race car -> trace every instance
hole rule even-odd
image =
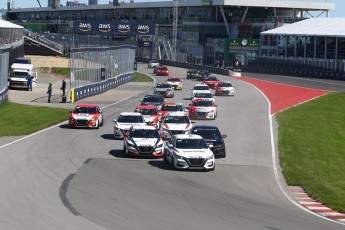
[[[215,103],[215,98],[213,96],[211,91],[207,90],[203,91],[199,91],[194,94],[192,98],[192,102],[193,101],[197,99],[206,99],[213,100]]]
[[[198,99],[193,100],[192,103],[189,108],[189,115],[190,119],[212,119],[214,120],[217,116],[217,105],[215,105],[213,100],[197,98]]]
[[[219,130],[217,126],[207,125],[196,125],[191,129],[189,133],[192,134],[201,135],[199,136],[203,137],[206,142],[210,147],[211,151],[214,153],[215,157],[219,157],[224,158],[226,157],[226,149],[224,139],[228,136],[224,134],[222,135]]]
[[[145,95],[143,99],[141,101],[140,99],[141,103],[140,105],[152,105],[156,106],[158,110],[160,109],[162,104],[164,103],[164,99],[162,95],[158,94],[152,94],[150,95]]]
[[[183,103],[168,102],[164,102],[160,110],[159,109],[159,114],[161,117],[165,115],[166,113],[173,112],[184,112],[185,110],[183,105],[181,104]]]
[[[150,105],[144,106],[140,106],[140,105],[136,107],[134,111],[135,112],[141,113],[143,115],[144,121],[147,125],[155,127],[157,129],[161,128],[160,127],[160,115],[156,106]]]
[[[174,88],[168,83],[158,83],[154,88],[154,93],[156,94],[160,94],[164,97],[167,98],[173,98],[174,96]]]
[[[191,68],[193,69],[189,69],[187,72],[187,77],[185,78],[190,79],[197,79],[198,73],[199,75],[199,70],[195,69]]]
[[[128,132],[131,126],[135,125],[138,126],[146,126],[146,124],[144,121],[143,115],[141,113],[133,112],[122,112],[118,117],[118,118],[113,120],[114,124],[114,130],[113,134],[115,139],[120,139],[124,137],[124,134]]]
[[[215,89],[219,81],[216,76],[215,76],[209,75],[211,76],[206,77],[203,82],[203,84],[205,84],[209,86],[209,88],[214,89]]]
[[[197,81],[202,81],[207,77],[209,76],[209,71],[207,70],[199,70],[199,72],[197,76]]]
[[[153,68],[155,66],[159,66],[160,65],[158,61],[156,60],[150,60],[148,64],[148,68]]]
[[[164,157],[163,155],[164,162],[169,163],[176,169],[203,169],[209,171],[213,171],[215,168],[215,160],[214,155],[205,141],[201,136],[193,134],[180,134],[172,136],[171,140],[167,141],[164,150]]]
[[[191,121],[188,116],[186,112],[169,112],[171,113],[166,113],[161,119],[161,132],[163,136],[164,139],[167,139],[176,134],[183,134],[187,132],[192,128],[194,121]]]
[[[154,127],[148,126],[132,126],[129,130],[129,132],[124,135],[123,149],[124,157],[136,157],[140,156],[145,157],[162,157],[164,152],[164,143],[158,131]]]
[[[103,114],[100,108],[95,104],[77,104],[73,110],[70,110],[70,112],[68,124],[70,128],[82,127],[89,128],[99,128],[99,126],[103,126],[104,122],[103,118]]]
[[[180,77],[175,76],[171,76],[165,81],[168,83],[173,87],[174,87],[175,90],[182,90],[183,86],[183,85],[182,81],[183,82]]]
[[[208,86],[209,85],[201,84],[195,84],[193,88],[191,88],[191,99],[193,99],[195,93],[199,91],[203,91],[207,90],[211,92]]]
[[[156,75],[159,76],[169,76],[169,71],[167,66],[160,66],[156,71]]]
[[[230,83],[232,82],[219,82],[215,90],[215,95],[225,95],[234,96],[235,94],[234,86]]]

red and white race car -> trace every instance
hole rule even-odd
[[[230,83],[232,82],[219,82],[215,90],[215,95],[225,95],[234,96],[235,94],[234,86]]]
[[[184,112],[185,110],[182,104],[183,103],[168,102],[164,102],[159,112],[159,114],[161,117],[165,115],[166,113],[171,112]]]
[[[189,115],[190,119],[212,119],[214,120],[217,116],[217,106],[218,105],[214,104],[214,101],[209,99],[203,99],[199,98],[192,101],[192,104],[190,104],[189,111]]]
[[[169,71],[167,66],[160,66],[156,71],[156,75],[159,76],[169,76]]]
[[[144,119],[144,121],[148,126],[152,126],[159,130],[160,126],[160,115],[158,110],[156,106],[150,105],[140,105],[135,108],[134,112],[138,112],[142,114]]]
[[[213,75],[206,77],[203,82],[203,84],[205,84],[209,86],[209,88],[214,89],[215,89],[218,84],[219,81],[216,76],[211,76]]]
[[[180,77],[176,76],[171,76],[165,81],[168,83],[173,87],[174,87],[175,90],[182,90],[183,86],[183,85],[182,81],[183,82]]]
[[[70,128],[82,127],[89,128],[99,128],[99,126],[103,126],[103,115],[101,109],[95,104],[77,104],[73,110],[70,110],[69,122],[68,123]]]

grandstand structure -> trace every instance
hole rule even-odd
[[[177,29],[173,29],[174,19],[174,1],[136,2],[130,0],[130,2],[113,1],[117,4],[105,4],[70,6],[11,9],[7,10],[5,18],[33,32],[46,33],[48,38],[65,38],[64,45],[69,50],[67,43],[84,41],[89,44],[103,38],[98,44],[105,43],[104,39],[113,40],[121,39],[120,33],[114,30],[103,35],[83,32],[76,30],[78,23],[86,24],[91,23],[108,24],[112,27],[120,23],[124,26],[131,23],[150,24],[155,24],[154,35],[147,36],[140,34],[134,36],[126,36],[136,41],[141,42],[137,53],[142,57],[164,59],[173,56],[170,52],[175,52],[171,47],[174,36],[176,36],[176,51],[180,56],[175,57],[179,60],[192,61],[196,63],[211,64],[222,62],[225,67],[233,60],[227,60],[228,63],[224,63],[225,39],[260,39],[260,32],[277,27],[278,25],[297,22],[314,16],[328,17],[330,11],[335,9],[335,4],[327,2],[321,3],[309,1],[267,0],[192,0],[178,1],[177,24]]]

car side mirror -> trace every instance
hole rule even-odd
[[[213,144],[208,144],[209,149],[210,148],[213,148],[214,147]]]
[[[117,122],[117,120],[115,119],[113,119],[113,122]]]
[[[214,107],[218,107],[217,103],[216,105],[215,103]]]
[[[99,110],[99,113],[102,114],[102,110]]]
[[[140,102],[143,102],[143,100],[140,100]]]
[[[228,136],[225,134],[223,134],[222,137],[225,138]]]
[[[194,124],[195,122],[196,121],[192,121],[190,122]]]

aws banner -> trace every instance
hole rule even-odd
[[[107,34],[111,35],[112,34],[135,35],[155,35],[156,26],[155,24],[137,23],[103,23],[83,21],[75,21],[74,24],[74,33],[81,34]]]

